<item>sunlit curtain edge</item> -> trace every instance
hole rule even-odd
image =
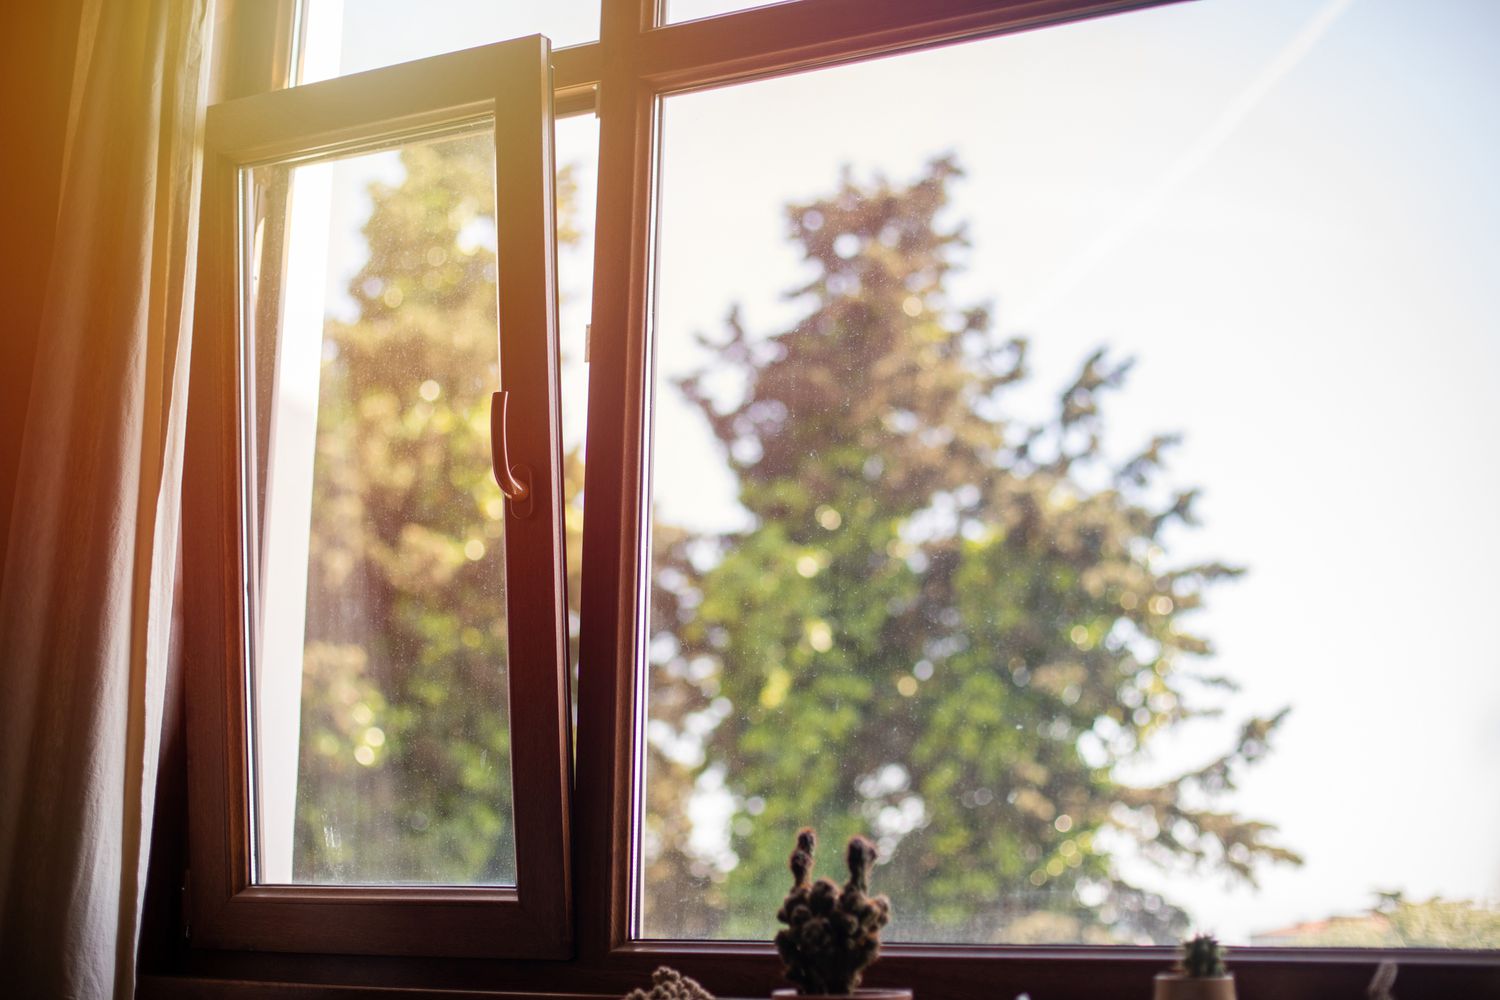
[[[67,130],[57,228],[21,452],[15,507],[0,598],[0,641],[7,663],[0,684],[0,950],[18,995],[132,996],[136,954],[151,826],[175,578],[183,440],[206,71],[206,29],[213,0],[159,0],[115,5],[91,0],[82,9]]]

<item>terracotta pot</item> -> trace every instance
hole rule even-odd
[[[1156,975],[1153,996],[1154,1000],[1236,1000],[1233,974],[1220,977],[1195,978],[1176,972],[1164,972]]]
[[[852,1000],[905,1000],[912,1000],[913,996],[911,989],[899,988],[858,988],[848,994],[823,995],[799,994],[795,988],[786,988],[773,991],[772,1000]]]

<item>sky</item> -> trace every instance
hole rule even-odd
[[[1220,557],[1249,567],[1244,579],[1215,589],[1193,623],[1219,649],[1212,665],[1241,684],[1224,718],[1184,726],[1130,772],[1145,781],[1198,764],[1226,748],[1237,719],[1293,706],[1273,755],[1245,776],[1232,807],[1275,823],[1306,866],[1263,871],[1259,890],[1137,866],[1128,873],[1168,894],[1233,944],[1258,931],[1369,907],[1376,889],[1401,889],[1412,897],[1500,898],[1500,655],[1490,637],[1500,605],[1500,392],[1500,184],[1500,124],[1491,107],[1500,87],[1500,5],[1480,0],[1205,0],[665,100],[656,363],[663,378],[701,363],[692,334],[718,332],[733,302],[758,336],[787,328],[801,310],[781,295],[808,274],[787,241],[782,206],[830,192],[845,164],[860,178],[912,179],[930,158],[952,151],[964,168],[950,217],[967,223],[972,246],[951,290],[955,303],[992,303],[999,336],[1029,336],[1034,376],[1019,405],[1041,408],[1097,345],[1138,361],[1110,408],[1108,444],[1121,452],[1163,430],[1186,435],[1169,466],[1174,483],[1201,486],[1201,529],[1172,537],[1172,558]],[[594,37],[598,5],[428,1],[413,19],[393,0],[344,0],[341,73],[541,30],[562,46]],[[721,456],[699,418],[665,387],[657,400],[656,514],[704,530],[743,524]],[[581,432],[590,245],[562,254],[565,420],[571,437]],[[590,231],[597,124],[588,116],[558,123],[558,162],[578,164],[584,229]],[[357,268],[357,228],[332,237]],[[711,12],[680,2],[677,17]]]

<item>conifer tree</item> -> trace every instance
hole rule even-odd
[[[953,304],[947,290],[965,230],[944,220],[958,164],[943,157],[909,185],[844,177],[832,195],[788,207],[790,233],[815,275],[789,295],[810,309],[791,330],[754,335],[732,310],[723,336],[706,340],[715,362],[678,383],[707,421],[735,478],[751,528],[713,539],[658,528],[654,629],[671,656],[653,669],[653,726],[674,736],[713,724],[696,767],[652,754],[652,778],[684,788],[710,770],[722,775],[736,805],[731,845],[738,862],[726,872],[709,871],[684,843],[654,842],[651,896],[675,902],[706,894],[719,908],[715,933],[767,937],[780,891],[789,832],[809,824],[834,843],[867,831],[880,841],[880,883],[900,910],[892,938],[943,940],[1175,940],[1187,926],[1184,912],[1123,876],[1116,855],[1123,843],[1168,866],[1204,866],[1252,881],[1259,862],[1298,862],[1263,823],[1203,805],[1233,790],[1237,769],[1263,755],[1281,717],[1249,720],[1222,758],[1157,786],[1127,784],[1118,767],[1198,711],[1205,684],[1191,680],[1212,647],[1189,623],[1206,590],[1241,571],[1221,562],[1175,565],[1166,555],[1168,525],[1193,523],[1193,490],[1164,493],[1163,460],[1175,437],[1162,435],[1125,460],[1113,460],[1103,445],[1106,401],[1124,385],[1130,365],[1102,349],[1085,359],[1047,419],[1031,423],[1014,415],[1013,390],[1028,377],[1026,342],[996,339],[987,308]],[[723,384],[745,387],[726,401]]]

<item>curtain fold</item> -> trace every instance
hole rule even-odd
[[[8,996],[130,998],[144,890],[175,576],[206,68],[206,34],[212,0],[85,0],[67,126],[59,208],[0,594],[0,961]]]

